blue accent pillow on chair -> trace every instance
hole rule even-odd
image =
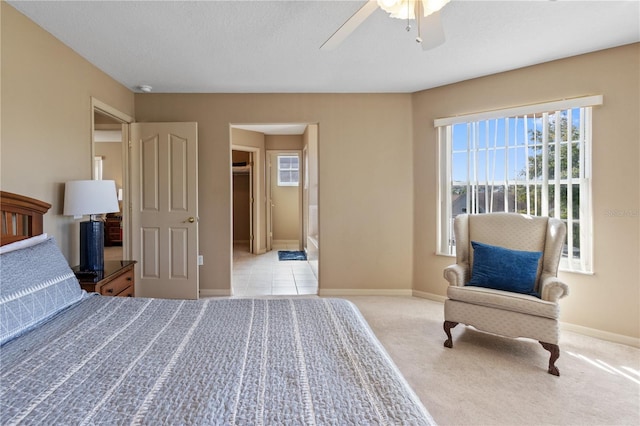
[[[534,291],[537,275],[538,265],[542,252],[519,251],[472,241],[473,253],[474,258],[471,279],[466,285],[475,286],[532,295],[540,297],[538,293]]]

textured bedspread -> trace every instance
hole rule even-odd
[[[40,327],[1,347],[0,424],[104,424],[197,425],[364,424],[394,424],[411,425],[434,424],[433,420],[400,375],[358,311],[350,302],[338,299],[211,299],[187,301],[92,296],[84,299]]]

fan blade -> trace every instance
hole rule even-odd
[[[349,35],[373,13],[378,7],[376,0],[369,0],[357,11],[319,48],[326,51],[332,50],[342,43]]]
[[[421,41],[423,50],[428,50],[437,47],[445,42],[445,34],[441,19],[441,10],[426,17],[421,16],[419,25]]]

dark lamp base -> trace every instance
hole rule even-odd
[[[102,271],[104,268],[104,223],[99,221],[86,221],[80,223],[80,263],[79,267],[80,271]]]

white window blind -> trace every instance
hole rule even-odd
[[[455,242],[453,232],[453,221],[457,215],[464,213],[516,212],[525,214],[557,217],[567,224],[567,237],[561,264],[562,269],[592,273],[591,148],[591,106],[602,104],[602,96],[588,97],[435,120],[439,134],[440,162],[439,254],[455,254]]]

